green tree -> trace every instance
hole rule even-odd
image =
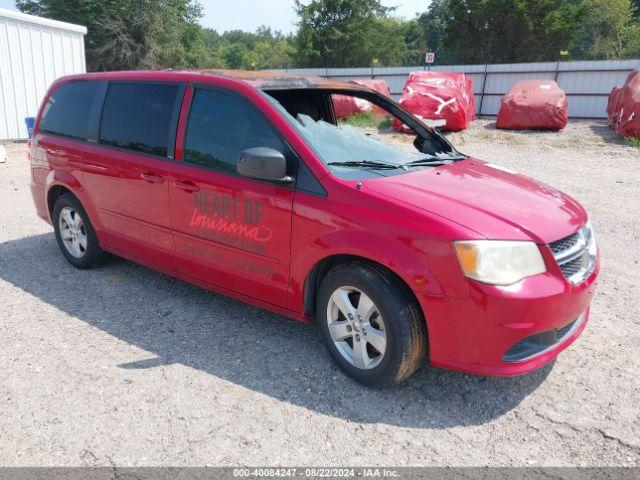
[[[17,0],[16,5],[23,12],[88,26],[88,33],[86,38],[87,64],[89,70],[139,69],[193,66],[202,63],[203,59],[194,57],[195,53],[206,54],[200,43],[199,26],[195,23],[201,15],[201,6],[194,0]]]
[[[622,52],[622,58],[640,58],[640,22],[636,21],[636,22],[629,26],[627,30],[625,35],[627,40]]]
[[[447,24],[451,19],[451,13],[448,0],[432,0],[427,11],[420,15],[416,22],[420,30],[422,45],[420,60],[422,63],[424,54],[428,51],[436,52],[436,61],[441,64],[451,63],[454,59],[450,51],[444,43],[444,38]]]
[[[577,56],[583,58],[614,59],[636,56],[640,54],[640,27],[638,19],[634,18],[635,9],[632,0],[584,0],[588,12],[582,27],[581,34],[575,48]]]
[[[468,63],[495,63],[541,61],[560,58],[560,51],[568,49],[577,35],[586,12],[585,6],[575,0],[449,0],[449,7],[451,16],[447,22],[443,42],[457,61]]]
[[[416,63],[406,42],[411,23],[391,17],[376,19],[375,26],[370,37],[371,44],[368,56],[372,59],[377,59],[380,66],[393,66],[411,64]]]
[[[232,42],[220,48],[219,53],[227,68],[236,69],[241,69],[245,67],[246,58],[249,53],[249,49],[242,43],[236,42]]]
[[[295,7],[299,20],[295,43],[296,49],[296,58],[298,65],[314,67],[367,66],[371,65],[374,59],[378,59],[379,64],[400,64],[407,51],[404,41],[405,27],[399,20],[388,17],[392,9],[382,6],[379,0],[311,0],[308,5],[296,0]]]
[[[284,36],[281,32],[273,31],[269,27],[261,26],[253,33],[236,30],[220,34],[210,29],[203,29],[202,35],[204,44],[210,53],[206,67],[242,69],[278,69],[285,68],[291,65],[294,52],[292,36]]]
[[[402,63],[405,65],[416,65],[420,63],[424,60],[424,55],[428,48],[425,38],[425,34],[418,18],[405,22],[404,35],[404,42],[406,50],[406,54]]]
[[[170,53],[170,57],[176,59],[175,66],[187,68],[201,68],[213,66],[213,52],[206,46],[204,30],[200,25],[193,23],[189,23],[182,27],[179,41],[172,44],[173,52]]]

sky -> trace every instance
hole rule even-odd
[[[273,29],[288,33],[295,30],[296,15],[293,10],[294,0],[200,0],[204,15],[200,22],[203,26],[215,29],[220,32],[237,29],[248,31],[254,31],[261,25],[265,25]],[[396,16],[407,18],[413,18],[415,14],[426,10],[430,0],[381,0],[385,6],[397,6]],[[15,9],[14,0],[0,0],[0,8]]]

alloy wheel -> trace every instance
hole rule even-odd
[[[384,357],[387,345],[387,336],[383,319],[378,309],[369,296],[361,290],[354,287],[344,286],[335,290],[329,300],[327,307],[327,317],[328,329],[335,346],[343,358],[356,368],[367,370],[373,369],[379,365]]]
[[[80,258],[85,255],[87,248],[87,234],[85,226],[81,216],[76,210],[70,207],[64,207],[61,211],[59,217],[59,226],[60,236],[67,252],[76,258]]]

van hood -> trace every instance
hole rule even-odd
[[[489,239],[516,240],[533,240],[539,243],[549,243],[574,233],[587,222],[587,215],[582,206],[569,196],[536,180],[498,166],[470,158],[446,166],[427,168],[411,173],[363,181],[367,187],[378,193],[443,217],[472,230]]]

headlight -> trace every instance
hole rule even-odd
[[[527,277],[545,272],[546,268],[542,256],[538,247],[535,243],[526,241],[508,241],[478,240],[476,241],[455,241],[454,245],[460,264],[465,276],[478,281],[491,284],[504,286],[513,284]]]

